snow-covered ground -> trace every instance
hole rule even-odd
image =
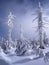
[[[31,56],[16,56],[16,54],[15,53],[9,53],[9,54],[6,54],[3,52],[3,50],[0,51],[0,65],[49,65],[49,62],[44,62],[44,59],[41,57],[38,56],[38,55],[36,56],[36,55],[31,55]],[[44,51],[45,51],[45,50]],[[46,50],[47,51],[47,50]],[[45,52],[44,52],[45,53]]]

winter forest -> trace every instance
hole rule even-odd
[[[49,0],[42,0],[44,1],[40,0],[0,0],[0,65],[28,65],[26,64],[31,65],[40,65],[38,64],[42,65],[40,64],[45,65],[49,65],[49,6],[48,8],[49,4]]]

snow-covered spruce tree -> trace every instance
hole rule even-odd
[[[46,33],[44,33],[43,40],[44,45],[47,46],[49,43],[49,41],[47,37]]]
[[[17,43],[16,50],[15,51],[18,56],[24,55],[26,51],[26,48],[25,41],[18,40]]]
[[[6,51],[6,45],[3,43],[1,46],[1,48],[4,50],[2,51]]]

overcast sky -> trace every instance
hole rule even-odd
[[[37,19],[34,23],[32,23],[33,19],[38,15],[33,15],[31,14],[36,14],[36,10],[38,9],[38,3],[41,2],[41,5],[44,12],[42,13],[44,13],[43,16],[47,16],[48,17],[47,21],[49,18],[49,6],[48,8],[49,4],[49,0],[0,0],[0,36],[3,37],[8,38],[8,29],[9,29],[7,24],[8,18],[9,13],[12,12],[12,14],[16,16],[16,18],[14,20],[13,24],[14,26],[12,32],[12,37],[15,38],[19,38],[20,24],[22,25],[24,37],[30,38],[34,38],[34,37],[38,36],[36,32],[36,28],[37,29],[36,25],[37,27],[37,21],[36,23]],[[45,28],[45,29],[47,32],[46,32],[49,37],[49,34],[47,33],[49,33],[49,25],[44,25],[48,27],[48,28]],[[34,28],[31,27],[36,27]]]

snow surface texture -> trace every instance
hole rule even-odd
[[[0,52],[0,65],[49,65],[49,62],[45,62],[44,59],[48,58],[45,56],[45,58],[43,59],[43,57],[40,57],[39,55],[36,56],[36,55],[31,55],[31,56],[16,56],[16,54],[15,53],[12,53],[10,52],[10,53],[6,54],[3,52],[2,48]],[[49,50],[49,48],[48,49],[43,50],[44,52],[43,52],[44,54],[48,52],[47,56],[48,55],[49,58],[49,51],[48,50]],[[45,50],[47,50],[45,51]],[[47,52],[46,52],[47,51]]]

